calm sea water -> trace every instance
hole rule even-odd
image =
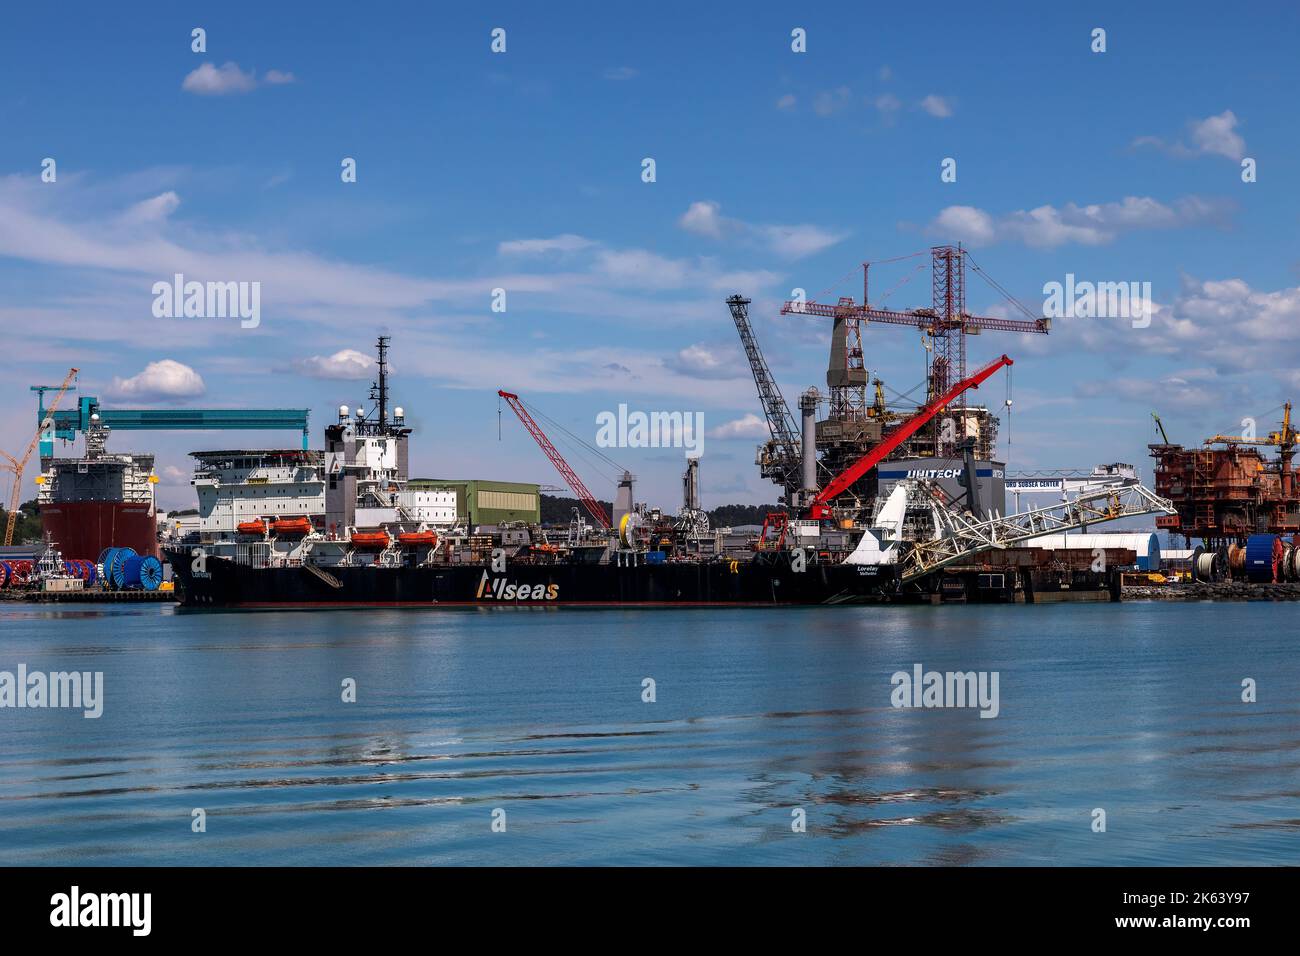
[[[91,670],[105,674],[105,711],[98,721],[67,711],[0,710],[0,864],[1300,864],[1300,659],[1294,605],[1125,603],[1120,605],[616,611],[473,609],[463,611],[197,614],[156,607],[66,608],[0,605],[0,670]],[[919,663],[927,669],[999,671],[1001,713],[985,720],[974,710],[900,710],[890,707],[890,675]],[[1258,681],[1258,703],[1240,702],[1245,677]],[[192,809],[206,810],[207,832],[191,833]],[[807,833],[791,832],[792,808],[806,811]],[[1107,811],[1107,832],[1092,833],[1092,809]],[[357,681],[357,703],[340,700],[345,677]],[[655,680],[655,703],[641,700],[646,677]],[[491,830],[496,809],[505,811],[505,833]]]

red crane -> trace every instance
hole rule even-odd
[[[523,406],[522,401],[517,394],[499,390],[498,395],[506,401],[546,455],[558,470],[570,488],[581,501],[588,511],[604,529],[612,528],[611,522],[599,501],[595,498]]]
[[[892,431],[877,445],[848,468],[833,478],[818,494],[809,505],[808,517],[812,519],[831,518],[829,502],[850,487],[953,400],[968,389],[977,387],[1001,368],[1014,364],[1005,354],[968,378],[964,378],[925,405],[913,416]]]
[[[934,356],[931,368],[930,397],[945,394],[953,381],[966,379],[966,335],[988,330],[1047,334],[1051,328],[1049,318],[1005,319],[969,315],[965,305],[965,262],[969,254],[959,246],[931,247],[932,307],[908,310],[888,310],[870,307],[868,297],[868,263],[863,263],[863,302],[860,306],[850,297],[841,297],[836,305],[805,301],[786,301],[781,314],[808,314],[849,320],[849,334],[855,342],[857,361],[861,363],[860,321],[909,326],[924,330],[934,341]],[[972,262],[975,270],[1027,316],[1031,314]]]

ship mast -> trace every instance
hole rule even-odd
[[[385,432],[388,421],[387,416],[388,397],[387,382],[387,364],[386,359],[389,340],[389,336],[379,336],[377,342],[377,353],[378,381],[376,386],[378,405],[378,425],[380,433]]]

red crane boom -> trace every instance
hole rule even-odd
[[[523,406],[521,400],[517,394],[499,390],[498,395],[506,401],[543,451],[560,473],[570,488],[600,525],[606,529],[612,528],[611,522],[599,501],[595,498]]]
[[[921,408],[917,413],[895,429],[877,445],[848,468],[836,476],[823,488],[809,505],[808,517],[814,519],[830,518],[829,502],[851,486],[914,433],[955,398],[970,388],[975,388],[1004,366],[1011,366],[1014,361],[1004,354],[973,375],[959,382]]]

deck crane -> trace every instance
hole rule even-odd
[[[52,425],[53,417],[61,400],[70,388],[79,371],[76,367],[71,369],[57,390],[42,387],[42,400],[45,390],[56,391],[55,397],[45,410],[46,414],[43,419],[21,458],[17,459],[5,453],[0,453],[7,461],[2,467],[13,472],[14,476],[13,487],[10,498],[3,542],[6,547],[12,545],[22,490],[22,475],[32,455]]]
[[[1155,411],[1151,411],[1151,415],[1154,421],[1156,427],[1159,431],[1165,445],[1169,445],[1170,443],[1166,432],[1160,417]]]
[[[748,315],[748,308],[752,300],[736,294],[726,299],[748,359],[772,439],[760,450],[759,461],[762,476],[770,479],[784,488],[789,501],[801,485],[800,437],[795,421],[774,379],[758,345]]]
[[[977,387],[1004,366],[1011,366],[1014,361],[1004,354],[968,378],[964,378],[930,401],[914,415],[892,431],[877,445],[825,485],[809,505],[807,517],[811,519],[831,518],[830,501],[849,488],[895,449],[956,398],[968,389]]]
[[[1027,317],[1023,319],[996,318],[972,315],[966,311],[965,267],[970,254],[960,246],[940,245],[931,248],[932,307],[903,310],[889,310],[871,306],[868,297],[868,271],[871,263],[863,263],[863,300],[860,305],[850,297],[841,297],[835,305],[808,300],[791,300],[784,303],[780,314],[813,315],[831,318],[835,323],[833,337],[846,343],[848,368],[864,377],[861,343],[860,322],[909,326],[923,330],[933,348],[928,397],[933,398],[947,392],[952,383],[966,378],[966,336],[987,330],[1047,334],[1050,330],[1050,319],[1034,315],[971,260],[972,269]]]
[[[524,407],[518,395],[514,393],[498,390],[498,395],[508,403],[516,415],[592,516],[604,528],[609,530],[612,526],[611,521],[600,503],[595,498]]]

